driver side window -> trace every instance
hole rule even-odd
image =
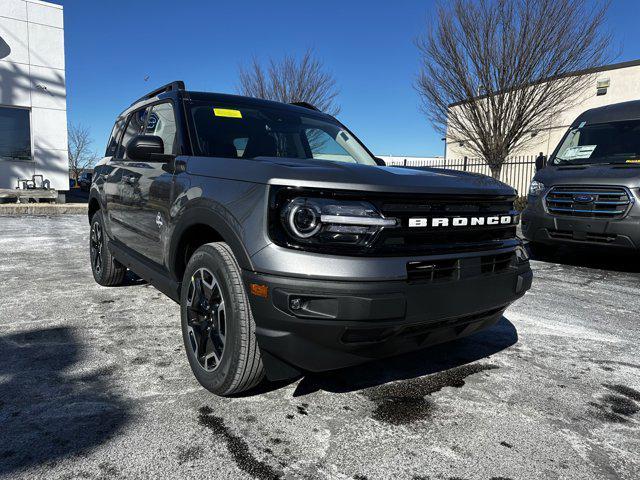
[[[116,155],[117,158],[122,158],[127,159],[126,152],[126,146],[133,137],[142,134],[149,109],[145,108],[134,112],[130,115],[124,134]]]
[[[172,104],[168,102],[153,105],[151,111],[148,117],[147,125],[145,131],[145,135],[154,135],[159,137],[163,140],[164,148],[164,154],[175,154],[176,137],[177,129]]]
[[[307,128],[304,131],[314,159],[349,162],[350,163],[356,163],[356,160],[330,135],[324,130],[317,128]]]

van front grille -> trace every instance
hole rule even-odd
[[[629,194],[627,189],[620,187],[592,186],[555,186],[546,194],[546,206],[549,212],[554,215],[573,216],[596,218],[620,218],[626,215],[633,199]]]

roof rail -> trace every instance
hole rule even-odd
[[[167,84],[154,90],[138,99],[134,101],[131,105],[133,105],[139,102],[150,99],[162,93],[177,90],[185,90],[185,86],[184,81],[178,80]]]
[[[307,102],[290,102],[290,105],[293,105],[320,112],[320,111],[318,108],[311,104]]]

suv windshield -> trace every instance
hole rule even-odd
[[[569,131],[557,152],[551,160],[552,165],[567,164],[621,163],[640,163],[640,120],[633,120],[589,125],[578,127]]]
[[[246,106],[233,106],[208,103],[195,103],[190,105],[190,115],[195,133],[194,145],[197,155],[219,157],[252,159],[262,157],[279,157],[336,161],[372,165],[377,165],[375,160],[355,137],[346,130],[337,122],[321,116],[301,114],[294,110]]]

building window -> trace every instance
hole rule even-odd
[[[5,160],[32,160],[31,147],[30,112],[26,109],[4,107],[0,107],[0,159]]]

